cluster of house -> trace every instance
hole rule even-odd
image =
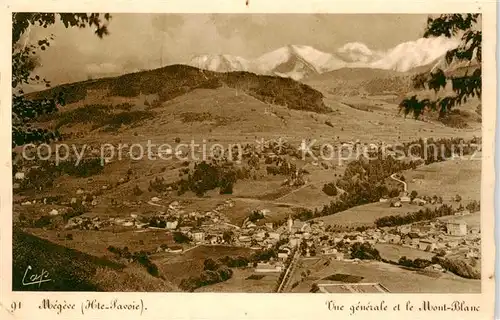
[[[409,226],[401,226],[398,231],[404,236],[401,241],[402,245],[416,248],[427,251],[434,252],[443,250],[447,254],[455,254],[460,253],[467,257],[480,258],[480,231],[479,226],[469,226],[464,220],[458,221],[453,220],[447,221],[442,221],[438,220],[434,222],[430,221]]]
[[[402,207],[404,203],[413,204],[417,205],[422,206],[426,204],[438,204],[443,202],[443,200],[437,197],[427,197],[429,196],[421,197],[416,197],[412,199],[407,191],[404,191],[400,193],[399,197],[391,199],[387,197],[383,197],[378,200],[383,203],[389,202],[391,207]]]
[[[293,220],[290,215],[286,223],[280,226],[276,226],[272,223],[266,223],[262,225],[257,225],[250,221],[245,222],[242,227],[237,232],[237,236],[234,242],[235,245],[247,247],[254,249],[262,249],[274,247],[278,241],[285,240],[289,247],[297,247],[303,239],[311,238],[313,234],[317,233],[320,229],[312,228],[310,223],[297,220],[299,219]],[[260,210],[264,217],[269,214],[267,209]],[[317,226],[317,224],[313,224],[313,228]]]
[[[389,243],[431,252],[438,252],[443,251],[447,254],[452,254],[461,253],[468,257],[479,258],[480,254],[480,231],[478,226],[468,226],[466,222],[462,221],[449,221],[445,222],[438,220],[436,221],[429,221],[400,226],[393,228],[388,227],[379,229],[371,229],[360,232],[354,232],[343,234],[339,234],[334,237],[334,243],[342,241],[349,243],[352,242],[367,242],[371,244],[380,243]]]
[[[94,230],[101,230],[110,227],[115,226],[128,227],[143,228],[148,226],[149,224],[138,219],[138,215],[132,213],[130,217],[110,217],[106,219],[103,219],[99,217],[77,216],[69,219],[64,228],[67,229]]]
[[[78,204],[85,206],[95,206],[99,203],[97,196],[90,194],[86,193],[81,189],[76,190],[76,197],[69,198],[69,201],[61,201],[59,205],[66,206],[70,206]],[[28,206],[33,205],[38,203],[43,205],[49,204],[48,198],[44,198],[40,200],[34,199],[30,201],[28,200],[20,203],[23,206]]]
[[[175,201],[169,204],[167,210],[147,222],[133,214],[126,218],[110,218],[104,221],[98,218],[76,217],[70,219],[66,228],[77,228],[90,230],[99,229],[111,225],[120,225],[125,227],[144,228],[160,228],[180,232],[187,236],[196,244],[227,244],[259,250],[272,248],[281,243],[276,260],[257,264],[255,272],[282,272],[285,262],[294,248],[301,246],[305,248],[302,252],[306,256],[317,254],[334,255],[337,260],[349,260],[348,251],[339,249],[338,243],[342,242],[349,245],[357,242],[374,244],[379,243],[387,243],[409,247],[430,252],[439,252],[443,251],[447,254],[462,254],[467,257],[480,258],[480,232],[479,227],[467,225],[463,220],[459,221],[452,219],[446,221],[438,220],[421,222],[395,227],[389,227],[369,229],[362,231],[331,233],[326,227],[323,221],[305,222],[289,217],[284,224],[277,226],[272,223],[267,223],[259,225],[247,219],[241,227],[230,224],[222,211],[235,205],[230,199],[209,211],[203,212],[193,211],[186,214],[179,202]],[[259,212],[265,217],[269,215],[271,211],[263,209]],[[455,213],[457,216],[469,214],[466,210]],[[229,238],[224,235],[229,231],[231,235]],[[156,223],[151,223],[156,219]]]
[[[111,226],[113,220],[102,220],[98,217],[92,217],[94,218],[89,217],[77,216],[77,217],[70,218],[64,228],[69,230],[73,229],[88,230],[99,230],[103,228]]]
[[[268,246],[270,239],[286,239],[286,243],[283,247],[288,249],[281,254],[284,260],[288,259],[289,250],[297,246],[303,247],[302,252],[306,257],[315,254],[333,255],[338,260],[351,260],[348,253],[350,245],[354,243],[387,243],[409,247],[428,252],[443,252],[447,254],[461,254],[469,258],[480,258],[480,231],[478,226],[468,225],[463,221],[457,221],[452,219],[448,221],[427,221],[395,227],[389,227],[369,229],[362,231],[334,233],[327,231],[322,221],[317,221],[310,223],[289,218],[285,224],[272,230],[269,224],[258,227],[252,224],[248,224],[249,229],[254,229],[249,238],[254,240],[255,248]],[[249,241],[244,231],[242,235],[247,242],[236,242],[237,245],[244,245]],[[347,244],[344,251],[337,246],[340,242]],[[271,271],[272,266],[260,267]],[[459,212],[455,215],[463,215],[467,212]]]
[[[240,227],[230,224],[229,220],[223,213],[223,211],[234,206],[234,202],[230,200],[227,200],[217,206],[213,209],[205,212],[193,211],[183,215],[179,222],[178,231],[186,235],[196,244],[223,244],[228,242],[230,240],[223,236],[227,232],[239,229]]]

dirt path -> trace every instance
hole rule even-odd
[[[284,198],[301,190],[313,184],[314,183],[307,183],[303,185],[298,188],[293,190],[286,194],[282,196],[281,196],[275,200],[279,200]]]
[[[167,207],[165,205],[161,205],[153,202],[152,201],[148,201],[147,204],[154,206],[165,208]]]
[[[225,222],[222,224],[229,226],[230,226],[236,229],[240,229],[241,228],[235,225],[230,223]]]
[[[306,206],[293,203],[285,202],[281,202],[273,200],[264,200],[252,198],[238,197],[232,198],[234,200],[238,200],[249,203],[253,203],[272,204],[280,206],[284,206],[294,208],[307,208]]]
[[[404,192],[407,192],[407,183],[403,181],[398,179],[395,177],[396,173],[395,173],[391,175],[390,178],[403,184],[404,188]]]
[[[307,208],[306,206],[302,205],[294,204],[296,203],[281,202],[274,200],[264,200],[255,198],[245,197],[231,197],[233,198],[229,198],[234,201],[236,200],[248,203],[263,204],[271,204],[297,208]],[[180,201],[185,200],[193,200],[197,201],[203,198],[195,197],[178,197],[180,198],[175,198]],[[151,203],[147,203],[153,205],[159,205]]]

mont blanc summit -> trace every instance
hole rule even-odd
[[[443,58],[447,51],[456,48],[458,44],[457,40],[440,37],[435,38],[421,38],[417,40],[404,42],[386,51],[371,50],[367,45],[359,42],[353,42],[347,43],[332,53],[324,52],[311,46],[303,45],[288,45],[263,54],[257,58],[249,59],[228,54],[204,54],[193,57],[188,64],[203,69],[222,72],[235,71],[247,71],[259,74],[274,75],[293,78],[297,80],[314,75],[345,68],[366,68],[392,70],[399,72],[406,72],[418,67],[426,66]]]

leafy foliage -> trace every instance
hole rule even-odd
[[[379,251],[370,244],[366,242],[364,243],[357,243],[359,242],[352,244],[351,251],[351,258],[355,259],[355,258],[363,260],[381,260],[380,256]]]
[[[191,292],[200,287],[225,281],[231,278],[233,274],[233,271],[221,261],[215,261],[209,258],[204,261],[204,269],[198,277],[190,277],[182,280],[179,286],[183,290]]]
[[[413,260],[408,258],[405,255],[398,260],[399,265],[411,268],[422,269],[427,267],[431,265],[433,263],[427,259],[423,259],[419,258]]]
[[[453,259],[441,257],[437,258],[439,264],[445,269],[455,274],[464,278],[471,279],[481,279],[481,272],[480,268],[476,262],[473,262],[470,258],[469,260],[457,258]]]
[[[137,262],[146,268],[147,272],[155,277],[159,277],[159,270],[157,266],[150,260],[149,253],[144,251],[135,252],[133,253],[129,251],[128,247],[121,248],[112,246],[108,246],[107,250],[115,255],[116,257],[125,259],[132,262]]]
[[[471,213],[480,211],[480,202],[479,202],[475,200],[466,205],[466,209],[470,211]]]
[[[234,185],[238,179],[243,179],[248,178],[249,174],[247,170],[233,167],[232,163],[226,162],[219,163],[216,160],[211,163],[204,161],[196,164],[192,173],[190,172],[187,177],[178,181],[174,186],[178,190],[178,194],[182,194],[189,190],[193,192],[198,196],[203,196],[207,191],[219,188],[219,194],[232,194]]]
[[[189,237],[184,234],[180,232],[174,232],[173,234],[173,238],[176,243],[189,243],[190,241]]]
[[[336,196],[338,193],[337,189],[334,183],[332,182],[324,185],[322,191],[329,196]]]
[[[264,262],[269,261],[272,257],[273,259],[277,258],[278,254],[278,250],[275,248],[268,248],[270,249],[260,250],[254,253],[251,258],[251,261],[256,262]]]
[[[58,22],[63,23],[66,28],[73,27],[83,28],[90,27],[95,28],[95,34],[100,38],[109,33],[106,22],[112,18],[110,14],[88,13],[14,13],[12,27],[12,87],[13,91],[12,102],[12,147],[19,146],[27,143],[42,142],[47,142],[59,139],[60,135],[57,131],[51,132],[45,129],[31,127],[30,121],[43,114],[48,114],[56,112],[59,105],[65,105],[65,94],[61,91],[55,91],[52,96],[34,100],[27,99],[22,88],[23,84],[44,83],[46,87],[50,87],[50,81],[32,73],[39,64],[36,54],[38,49],[43,51],[50,47],[50,43],[54,38],[53,34],[49,38],[37,40],[36,44],[21,43],[24,35],[31,26],[39,26],[45,28]]]
[[[416,96],[404,99],[400,104],[400,109],[406,115],[412,113],[416,119],[423,113],[425,109],[438,110],[441,118],[445,117],[450,110],[454,107],[466,103],[468,99],[475,97],[481,98],[481,84],[482,34],[481,30],[475,30],[480,14],[443,14],[438,17],[428,19],[424,37],[444,36],[450,38],[460,36],[461,42],[458,47],[447,52],[445,57],[447,65],[455,61],[467,61],[471,62],[476,61],[471,75],[468,69],[464,75],[458,76],[446,72],[440,69],[435,70],[428,74],[419,74],[414,77],[413,81],[415,89],[427,89],[432,90],[436,93],[445,88],[448,82],[451,81],[453,91],[455,95],[449,95],[432,101],[428,99],[418,100]]]
[[[41,191],[53,187],[55,180],[59,177],[66,174],[75,177],[88,177],[99,174],[104,170],[104,165],[103,167],[99,158],[83,158],[78,164],[78,166],[74,160],[68,160],[62,161],[57,164],[51,161],[41,161],[39,166],[31,169],[27,172],[25,180],[24,178],[20,185],[20,190],[34,190]]]
[[[247,267],[249,263],[249,261],[247,258],[240,256],[239,256],[235,258],[227,256],[226,256],[223,258],[219,259],[220,263],[227,265],[228,267],[235,268]]]
[[[259,211],[254,209],[248,218],[250,222],[256,222],[262,219],[264,219],[264,215]]]

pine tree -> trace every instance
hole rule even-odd
[[[405,99],[400,103],[400,109],[407,115],[411,113],[416,119],[427,109],[438,111],[441,119],[453,108],[467,102],[468,99],[476,97],[481,98],[481,85],[482,33],[478,26],[478,20],[481,14],[443,14],[436,18],[428,17],[427,26],[424,35],[425,38],[443,36],[450,38],[460,37],[461,41],[457,48],[451,50],[446,53],[446,63],[451,64],[452,62],[469,61],[468,68],[464,75],[455,75],[437,68],[429,73],[424,73],[416,75],[413,79],[413,84],[415,89],[427,89],[432,90],[436,93],[446,87],[447,83],[451,82],[452,86],[453,94],[433,100],[428,99],[420,100],[415,95]]]

